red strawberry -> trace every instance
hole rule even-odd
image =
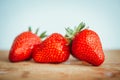
[[[38,62],[47,63],[58,63],[66,61],[69,57],[70,51],[69,53],[69,48],[67,40],[60,34],[58,33],[54,33],[51,35],[40,44],[35,47],[33,51],[33,56],[32,56],[34,60],[34,61]]]
[[[37,34],[32,33],[30,28],[29,27],[29,31],[23,32],[16,37],[13,43],[9,53],[9,60],[12,62],[17,62],[27,60],[31,58],[32,48],[33,50],[34,45],[40,44],[41,42],[41,38],[38,37],[40,36],[35,35]],[[38,32],[38,29],[37,30]]]
[[[67,34],[66,36],[73,41],[70,42],[72,42],[71,45],[71,49],[72,55],[79,59],[80,60],[86,61],[87,62],[93,65],[97,66],[101,65],[104,61],[104,53],[103,51],[101,42],[99,37],[97,33],[91,30],[87,29],[81,30],[82,29],[86,26],[84,25],[86,24],[82,23],[76,28],[75,29],[75,33],[72,29],[68,28],[65,30],[67,30]],[[69,35],[71,35],[72,33],[72,36],[69,37]]]

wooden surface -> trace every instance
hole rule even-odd
[[[69,60],[66,62],[58,64],[49,64],[35,63],[33,60],[16,63],[13,63],[9,62],[8,57],[8,51],[2,51],[1,49],[0,54],[0,80],[81,80],[79,79],[84,80],[120,80],[120,50],[114,50],[104,51],[105,53],[106,58],[104,63],[100,66],[99,67],[91,66],[91,65],[81,61],[79,61],[70,56]]]

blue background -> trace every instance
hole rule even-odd
[[[0,49],[5,49],[9,50],[15,37],[20,33],[27,30],[28,26],[32,26],[34,32],[37,27],[40,27],[40,32],[41,32],[45,30],[49,31],[46,33],[50,34],[54,32],[58,32],[64,35],[65,33],[64,27],[69,27],[69,25],[72,29],[75,25],[76,26],[82,21],[86,23],[86,25],[90,27],[90,28],[98,33],[101,39],[102,44],[104,49],[120,49],[120,4],[120,0],[0,0]]]

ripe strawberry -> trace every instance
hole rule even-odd
[[[97,33],[91,30],[87,29],[81,30],[86,26],[84,25],[86,24],[82,23],[76,28],[75,29],[75,33],[73,30],[69,28],[65,29],[67,30],[67,35],[66,35],[71,41],[71,49],[72,55],[76,57],[77,59],[85,61],[93,65],[97,66],[101,65],[104,61],[104,53],[102,49],[102,45],[99,37]],[[73,36],[70,36],[71,35]]]
[[[35,34],[31,32],[31,28],[29,28],[29,31],[27,31],[23,32],[16,37],[9,52],[9,60],[12,62],[17,62],[27,60],[31,58],[31,56],[32,50],[34,46],[41,43],[41,38],[38,38],[40,37]],[[38,28],[36,31],[37,34],[38,30]]]
[[[36,46],[33,50],[33,56],[32,56],[35,62],[50,63],[58,63],[66,61],[69,57],[70,51],[69,53],[69,48],[67,40],[60,34],[58,33],[54,33],[51,35],[42,42],[41,44],[37,45]]]

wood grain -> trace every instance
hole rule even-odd
[[[0,80],[34,80],[32,79],[37,80],[81,80],[79,79],[84,80],[120,80],[120,50],[110,50],[104,51],[105,53],[105,62],[100,66],[99,67],[93,66],[85,62],[77,60],[71,56],[70,57],[68,61],[63,63],[57,64],[51,64],[35,63],[33,60],[27,61],[22,62],[14,63],[9,62],[8,57],[8,51],[6,51],[0,50]]]

